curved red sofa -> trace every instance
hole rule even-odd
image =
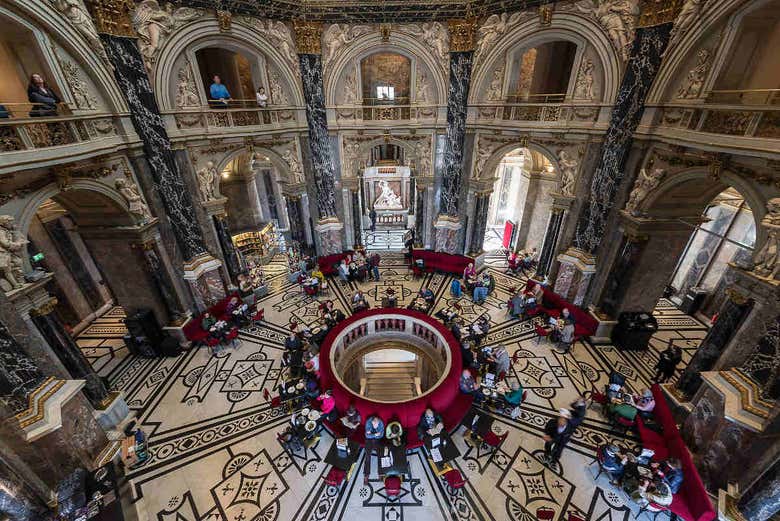
[[[448,273],[459,276],[462,276],[469,263],[475,263],[474,259],[467,256],[434,251],[425,249],[412,249],[412,264],[414,267],[414,261],[421,258],[424,262],[424,271],[439,271]]]
[[[550,310],[562,311],[565,308],[569,310],[575,321],[575,337],[580,338],[594,335],[598,327],[598,321],[587,311],[569,302],[553,291],[546,287],[543,287],[544,296],[543,301],[537,303],[541,311],[551,315]],[[526,289],[531,290],[537,283],[530,279],[526,283]]]
[[[341,261],[354,254],[354,250],[348,250],[341,253],[325,256],[321,256],[317,258],[317,264],[319,265],[320,269],[325,276],[332,276],[338,274],[337,268]]]
[[[417,438],[416,427],[423,412],[429,406],[441,414],[446,428],[450,431],[459,425],[471,405],[472,397],[459,392],[459,381],[462,370],[462,362],[459,343],[448,329],[439,322],[424,314],[416,311],[396,308],[377,308],[356,313],[339,323],[327,334],[320,347],[320,386],[322,390],[331,389],[336,402],[336,409],[342,414],[352,403],[359,410],[363,422],[370,416],[377,415],[386,423],[396,420],[400,422],[406,431],[408,448],[418,448],[423,442]],[[360,319],[383,314],[404,315],[418,319],[440,333],[450,348],[451,364],[449,373],[434,389],[423,396],[399,403],[381,403],[362,397],[348,389],[337,380],[330,365],[330,350],[339,334]],[[357,443],[364,444],[364,423],[352,437]],[[338,421],[327,425],[337,434],[343,434],[342,424]]]

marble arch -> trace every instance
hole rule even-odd
[[[502,145],[494,151],[485,164],[477,179],[484,180],[491,179],[496,180],[495,172],[499,164],[506,154],[517,148],[524,148],[538,152],[546,157],[554,167],[555,171],[555,179],[559,178],[560,169],[557,154],[547,146],[532,141],[524,142],[517,140]]]
[[[175,106],[172,85],[176,83],[177,63],[185,55],[195,67],[194,52],[205,47],[223,47],[233,49],[240,49],[253,57],[263,56],[280,75],[283,82],[289,89],[288,95],[292,104],[296,106],[305,105],[297,71],[293,71],[278,50],[268,41],[262,38],[256,30],[237,22],[233,23],[231,34],[220,33],[213,19],[201,19],[184,26],[169,37],[164,43],[154,67],[154,91],[160,95],[160,110],[173,110]]]
[[[254,153],[267,156],[277,173],[274,179],[278,182],[293,183],[302,182],[291,179],[292,174],[289,166],[279,153],[269,147],[254,145]],[[218,172],[222,172],[227,167],[231,161],[241,156],[251,154],[246,147],[242,146],[227,153],[218,160],[214,160]],[[219,188],[221,181],[221,174],[217,181],[217,192],[220,193]]]
[[[388,41],[383,43],[381,36],[378,32],[370,33],[358,38],[356,42],[347,49],[337,54],[325,70],[324,87],[326,102],[327,106],[336,105],[338,86],[342,78],[346,73],[346,68],[354,63],[359,63],[365,57],[378,52],[393,52],[406,56],[413,61],[418,60],[427,68],[436,98],[435,103],[442,104],[446,100],[448,80],[440,63],[420,40],[402,32],[402,27],[392,32]],[[411,89],[414,93],[416,73],[416,68],[412,67],[412,84]]]
[[[69,54],[84,71],[89,71],[89,78],[99,91],[108,112],[121,113],[128,111],[126,101],[118,88],[111,68],[89,44],[73,25],[68,22],[55,8],[44,2],[31,2],[17,1],[11,2],[18,11],[11,10],[4,5],[0,5],[0,19],[6,18],[32,32],[35,38],[42,56],[58,78],[58,84],[61,88],[62,97],[67,100],[70,96],[69,89],[64,88],[67,84],[58,61],[52,48],[55,43]]]
[[[405,140],[391,137],[379,136],[372,140],[360,143],[356,159],[366,158],[370,150],[375,146],[381,144],[392,144],[401,147],[408,158],[414,159],[417,165],[419,165],[419,159],[417,155],[415,145],[423,140],[427,140],[429,147],[428,149],[431,154],[431,163],[433,163],[433,159],[431,138],[431,134],[420,134],[409,137],[414,137],[418,139]],[[342,162],[346,159],[342,153]],[[355,136],[344,136],[346,138]],[[346,177],[353,177],[347,175]]]
[[[592,19],[573,13],[556,11],[549,27],[540,32],[537,17],[525,20],[508,30],[486,54],[479,56],[474,65],[470,94],[470,102],[474,102],[478,92],[485,92],[491,80],[491,76],[499,61],[504,59],[505,54],[521,46],[530,46],[552,40],[565,40],[576,43],[578,47],[574,67],[578,67],[585,46],[589,47],[596,55],[603,78],[601,89],[601,101],[608,102],[616,97],[621,77],[622,62],[611,41],[601,27]]]
[[[698,51],[702,41],[724,21],[723,40],[717,50],[717,54],[712,57],[712,63],[703,91],[709,90],[713,81],[713,76],[719,66],[718,60],[726,59],[722,51],[731,45],[737,29],[746,15],[755,10],[778,0],[760,0],[756,1],[730,0],[713,0],[704,4],[697,18],[677,43],[667,50],[655,80],[648,94],[647,104],[662,102],[666,92],[673,91],[675,85],[687,71],[681,69],[685,67],[689,56]]]

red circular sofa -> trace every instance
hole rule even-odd
[[[355,314],[337,324],[327,335],[320,346],[320,387],[324,390],[330,389],[336,401],[336,409],[342,414],[353,403],[360,413],[363,423],[351,438],[362,445],[364,441],[364,424],[368,417],[378,415],[386,425],[390,421],[398,420],[406,430],[408,448],[415,448],[423,443],[417,437],[416,427],[425,409],[431,407],[442,416],[446,429],[451,430],[457,427],[471,406],[472,397],[459,392],[459,381],[462,370],[462,361],[459,343],[448,329],[436,320],[422,313],[412,310],[393,308],[380,308],[363,311]],[[363,318],[385,314],[402,315],[415,318],[435,330],[443,337],[450,352],[450,370],[434,387],[422,396],[402,402],[395,403],[377,402],[361,396],[349,389],[336,378],[330,365],[330,352],[341,333]],[[327,425],[337,435],[344,435],[344,430],[339,420]]]

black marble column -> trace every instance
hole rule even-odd
[[[441,182],[440,203],[440,213],[455,217],[459,215],[459,202],[462,182],[464,146],[466,131],[467,103],[470,85],[470,80],[473,58],[473,51],[450,52],[450,63],[447,117],[447,137],[444,155],[444,168]]]
[[[220,246],[222,250],[225,263],[227,269],[230,277],[233,283],[237,283],[237,278],[241,270],[241,264],[235,247],[232,240],[228,224],[224,216],[213,215],[213,220]]]
[[[768,521],[776,519],[780,511],[780,459],[755,482],[750,487],[740,498],[738,502],[738,507],[746,520],[755,521]]]
[[[292,240],[299,242],[302,246],[304,243],[304,229],[303,215],[301,207],[301,201],[300,197],[291,196],[287,196],[286,201],[288,217],[290,224],[290,233]]]
[[[309,133],[309,144],[314,172],[314,176],[317,194],[317,207],[320,219],[337,216],[334,182],[335,174],[332,157],[326,117],[323,80],[322,61],[320,54],[299,54],[299,58]]]
[[[635,36],[626,68],[611,115],[610,124],[605,136],[597,166],[592,178],[587,204],[583,208],[578,220],[573,246],[591,254],[595,253],[603,237],[608,217],[613,205],[617,190],[624,177],[624,167],[633,139],[633,135],[642,115],[646,98],[659,68],[663,54],[668,43],[672,22],[651,27],[637,27]]]
[[[98,408],[103,401],[108,397],[109,392],[101,377],[96,373],[89,362],[84,356],[81,350],[53,312],[53,306],[47,306],[30,314],[33,322],[41,334],[52,348],[73,379],[85,379],[85,386],[83,390],[92,405]]]
[[[638,263],[638,259],[643,250],[643,246],[647,242],[639,238],[623,235],[617,259],[615,261],[605,283],[605,289],[598,306],[601,311],[613,317],[617,316],[617,311],[628,286],[630,283],[631,276]]]
[[[33,391],[44,381],[45,377],[36,364],[26,353],[4,324],[0,321],[0,400],[15,413],[25,410],[27,406],[27,396]]]
[[[156,191],[160,194],[166,210],[166,216],[170,222],[183,257],[187,261],[207,252],[195,212],[190,194],[185,185],[174,156],[164,123],[148,78],[142,57],[134,39],[102,33],[101,38],[114,71],[115,78],[129,105],[131,119],[135,129],[142,141],[146,158],[149,163]]]
[[[469,250],[471,254],[477,255],[483,251],[489,206],[490,194],[475,194],[474,215],[472,219],[472,231],[470,239]]]
[[[426,188],[418,185],[415,192],[415,236],[418,243],[423,244],[425,239],[423,238],[425,221],[427,217],[425,214],[425,198]]]
[[[362,221],[361,217],[362,215],[360,201],[360,190],[357,189],[350,192],[352,212],[353,232],[353,246],[362,246]]]
[[[164,302],[170,318],[175,322],[184,316],[184,311],[179,301],[174,282],[166,270],[160,255],[156,241],[153,240],[137,245],[144,264],[154,283],[154,285]]]
[[[263,184],[266,194],[266,198],[271,219],[279,222],[279,213],[277,205],[277,200],[274,189],[274,184],[272,179],[270,170],[263,170],[261,174]]]
[[[95,281],[85,265],[82,258],[72,240],[67,229],[62,221],[63,217],[50,221],[44,224],[45,229],[51,239],[64,262],[93,311],[98,310],[104,303]]]
[[[698,390],[702,383],[700,372],[712,369],[723,351],[733,338],[740,325],[750,311],[753,305],[753,301],[729,296],[723,304],[718,314],[718,319],[703,340],[689,363],[682,374],[676,385],[683,395],[691,399]]]
[[[764,333],[759,339],[753,351],[741,366],[743,370],[761,389],[761,398],[768,401],[776,401],[780,396],[780,346],[777,341],[780,336],[780,315],[776,315],[764,328]]]
[[[558,242],[562,227],[565,212],[561,209],[553,209],[549,218],[544,240],[540,254],[536,274],[537,279],[542,279],[548,275],[555,253],[556,246]]]

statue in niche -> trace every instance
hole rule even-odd
[[[574,99],[590,101],[594,99],[594,65],[591,59],[585,58],[583,61],[577,77],[574,93]]]
[[[561,170],[561,179],[560,188],[561,194],[568,196],[573,196],[576,182],[576,174],[578,166],[578,160],[569,156],[568,152],[565,150],[560,150],[558,154],[559,165]]]
[[[208,161],[204,167],[196,172],[197,174],[201,197],[204,202],[217,199],[216,184],[218,176],[218,172],[213,161]]]
[[[352,42],[361,35],[371,31],[371,27],[364,25],[358,25],[351,27],[345,24],[340,24],[336,23],[329,26],[325,31],[323,35],[323,39],[325,50],[323,54],[323,67],[333,59],[342,47]]]
[[[623,60],[627,60],[630,52],[630,45],[633,39],[636,21],[640,13],[638,3],[634,0],[600,0],[585,0],[576,5],[578,10],[595,17],[608,34],[613,43],[620,53]]]
[[[345,79],[344,86],[344,103],[347,105],[352,105],[357,104],[358,100],[358,88],[356,71],[354,69],[348,73]]]
[[[504,78],[504,68],[505,67],[501,66],[494,71],[492,79],[486,96],[488,101],[501,101],[502,97]]]
[[[660,168],[653,169],[652,173],[648,174],[645,168],[642,168],[630,194],[625,208],[627,212],[634,216],[639,215],[639,205],[644,201],[651,191],[658,187],[665,175],[665,171]]]
[[[356,142],[349,142],[345,141],[344,146],[344,160],[345,176],[350,176],[357,175],[357,159],[359,152],[360,145]]]
[[[475,178],[479,178],[483,174],[484,167],[490,157],[492,153],[492,149],[490,145],[484,141],[485,140],[480,139],[477,148],[477,155],[475,167]]]
[[[115,188],[127,203],[129,212],[138,219],[139,223],[143,224],[151,220],[152,216],[147,205],[141,196],[137,186],[129,179],[118,178],[115,182]]]
[[[685,0],[680,12],[677,17],[671,30],[669,48],[684,34],[685,34],[699,16],[705,0]]]
[[[294,179],[298,182],[301,182],[303,179],[303,170],[300,162],[297,158],[293,151],[295,149],[287,149],[282,153],[282,157],[289,166]]]
[[[72,62],[65,59],[61,59],[62,69],[67,82],[74,97],[76,105],[79,109],[84,109],[93,110],[96,108],[97,100],[91,93],[89,88],[82,76],[80,69]]]
[[[289,100],[282,87],[280,79],[278,75],[274,71],[270,75],[269,82],[271,94],[271,100],[272,104],[286,106],[290,105]]]
[[[191,107],[200,105],[200,102],[190,65],[188,63],[179,69],[178,76],[177,90],[175,99],[176,107],[181,108]]]
[[[433,175],[430,154],[430,149],[425,139],[418,142],[415,146],[415,151],[418,159],[419,169],[419,174],[423,176],[429,176]]]
[[[396,195],[386,180],[380,180],[378,184],[382,194],[375,200],[373,207],[376,209],[402,209],[402,202],[399,196]]]
[[[417,82],[417,86],[416,101],[421,104],[428,103],[430,99],[430,88],[427,76],[424,71],[418,68]]]
[[[22,267],[22,259],[25,246],[30,242],[23,238],[20,233],[16,230],[13,217],[9,215],[2,215],[0,218],[0,276],[10,285],[10,289],[18,289],[24,283],[24,279]]]
[[[683,81],[678,90],[677,95],[678,99],[690,99],[698,97],[702,90],[710,64],[710,51],[706,49],[700,49],[697,53],[697,59],[695,67],[689,71],[686,77]]]
[[[185,7],[174,8],[171,3],[166,3],[163,9],[157,0],[143,0],[136,8],[134,12],[132,22],[139,36],[139,45],[142,55],[152,63],[161,45],[167,37],[176,27],[201,16],[202,12],[196,9]]]
[[[76,29],[89,43],[92,48],[99,52],[100,56],[105,56],[104,51],[91,17],[89,13],[81,0],[53,0],[55,7],[66,16],[71,23]]]
[[[775,197],[766,203],[767,212],[761,221],[761,227],[765,229],[767,237],[763,245],[754,258],[754,267],[753,272],[761,277],[776,280],[780,279],[780,197]]]

